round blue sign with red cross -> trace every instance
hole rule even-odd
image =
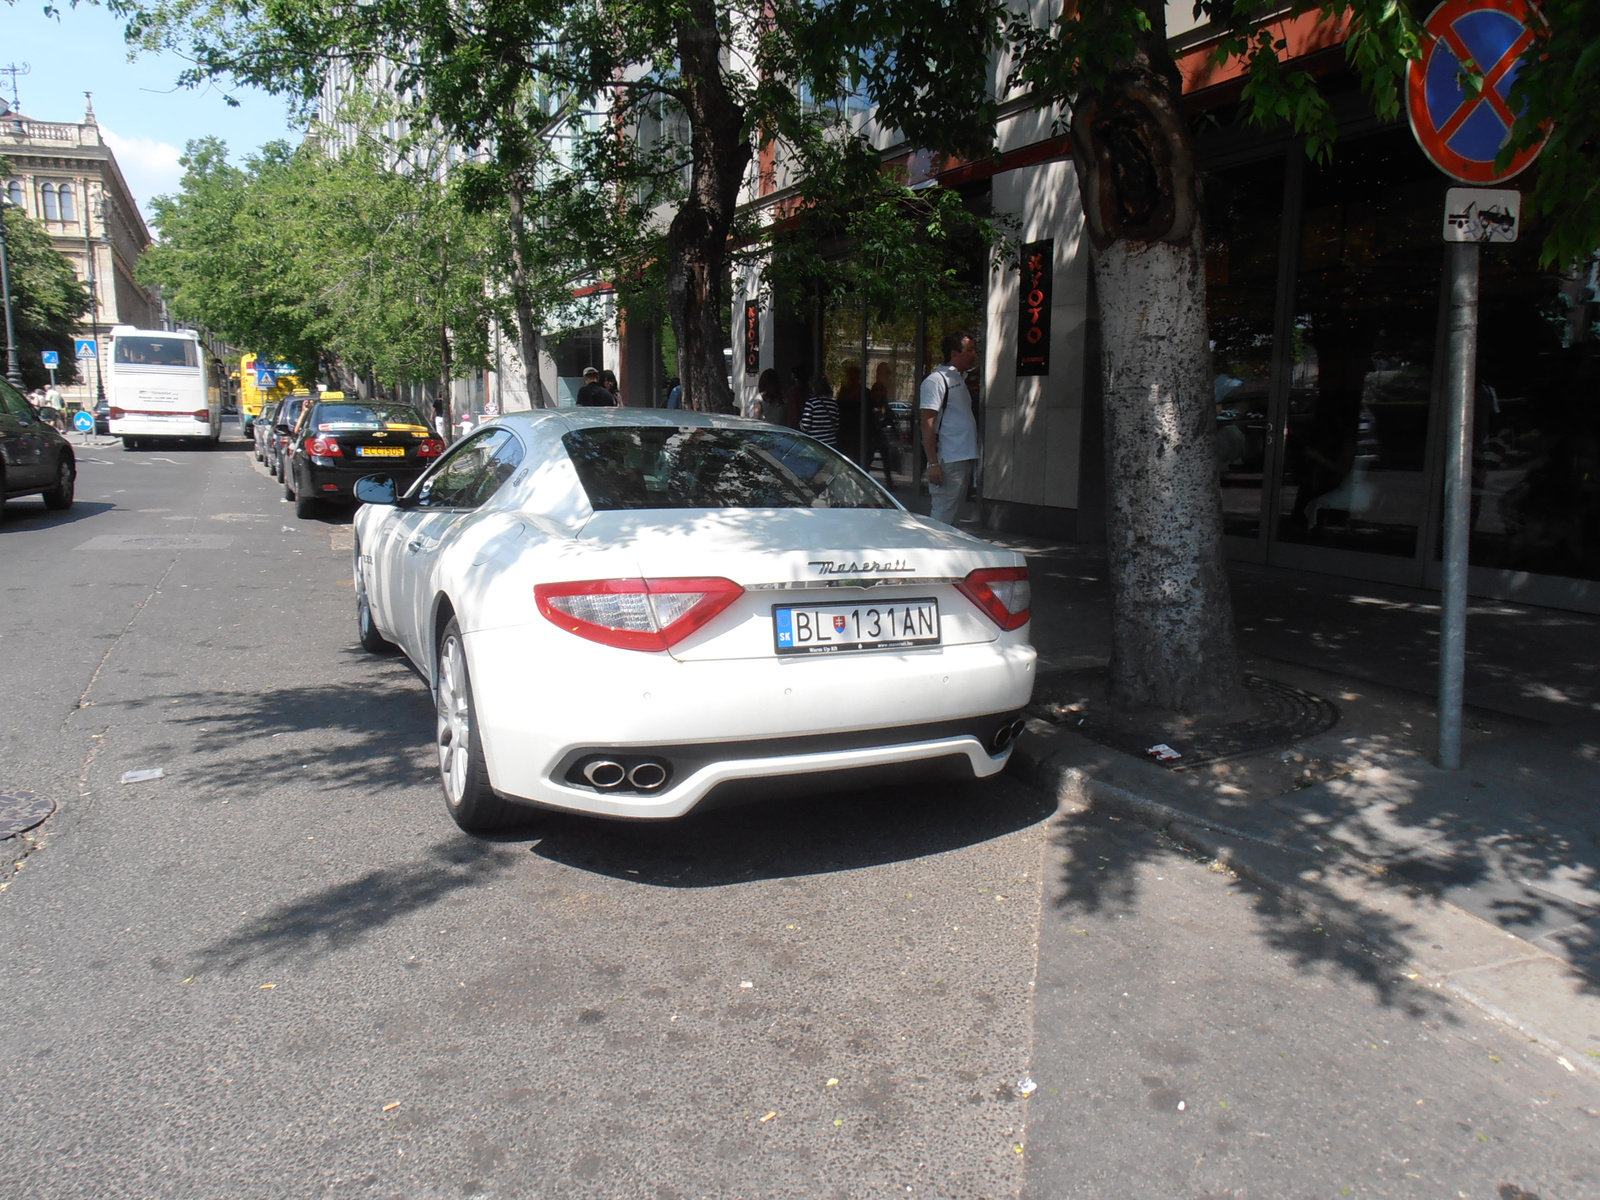
[[[1519,115],[1511,109],[1509,95],[1524,56],[1535,40],[1528,23],[1534,17],[1528,0],[1447,0],[1431,13],[1424,25],[1423,56],[1409,65],[1407,84],[1408,113],[1415,138],[1425,153],[1442,171],[1460,181],[1483,185],[1499,183],[1520,174],[1537,158],[1544,141],[1517,153],[1502,171],[1494,164]],[[1468,90],[1465,77],[1480,74],[1484,80],[1481,91]]]

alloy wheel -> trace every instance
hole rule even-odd
[[[440,650],[436,690],[438,743],[441,774],[448,802],[459,806],[465,794],[471,755],[471,729],[470,706],[463,647],[458,636],[447,636]]]

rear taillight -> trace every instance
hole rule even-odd
[[[966,596],[1003,630],[1014,630],[1026,624],[1030,618],[1031,592],[1027,567],[977,569],[956,584],[957,589]]]
[[[307,439],[304,444],[307,453],[315,457],[327,457],[344,456],[342,450],[337,440],[331,438],[313,437]]]
[[[123,419],[125,415],[125,411],[117,407],[113,407],[108,410],[108,418],[112,420],[119,420]]]
[[[443,441],[436,439],[426,439],[417,445],[418,458],[435,457],[443,453],[445,447]]]
[[[647,651],[665,651],[727,609],[743,592],[743,588],[729,579],[695,578],[596,580],[535,585],[535,600],[542,615],[570,633],[613,647]]]
[[[205,423],[209,423],[210,417],[209,410],[195,410],[192,416],[196,422]]]

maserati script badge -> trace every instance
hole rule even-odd
[[[843,575],[901,573],[910,573],[915,570],[901,559],[892,561],[876,561],[872,560],[841,562],[833,560],[811,560],[808,564],[817,569],[819,575]]]

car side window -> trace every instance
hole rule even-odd
[[[486,487],[496,471],[496,453],[509,441],[514,443],[515,439],[505,429],[489,429],[474,435],[455,448],[423,482],[417,495],[420,506],[435,508],[473,508],[482,503],[498,486],[498,482]]]
[[[24,396],[7,381],[0,379],[0,403],[11,415],[24,424],[31,424],[38,420],[37,414]]]
[[[508,432],[499,442],[493,451],[485,469],[480,478],[471,506],[476,507],[488,502],[515,472],[523,460],[524,450],[518,438]]]

